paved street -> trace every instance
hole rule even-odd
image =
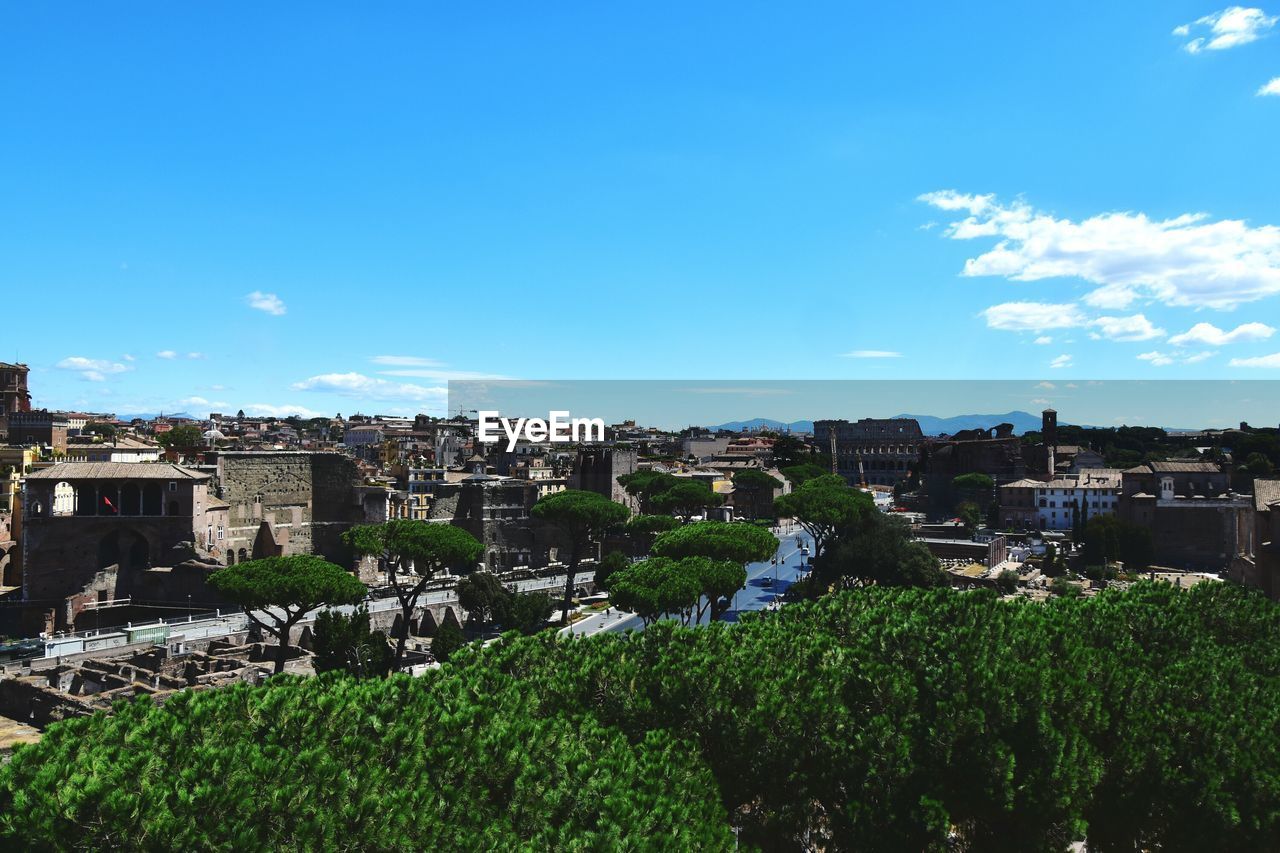
[[[248,628],[248,621],[243,613],[230,609],[219,616],[203,613],[189,620],[183,616],[167,620],[174,635],[180,635],[188,641],[212,639],[240,632]],[[565,582],[565,574],[517,581],[514,585],[521,592],[543,590],[551,593],[554,600],[559,601]],[[370,613],[394,612],[399,610],[399,602],[393,595],[369,599],[363,603]],[[456,592],[452,589],[426,592],[420,597],[418,603],[428,605],[456,603]],[[89,637],[120,630],[116,627],[87,631],[74,635]],[[593,572],[580,572],[577,577],[578,584],[588,583],[592,578]],[[332,608],[348,615],[355,610],[354,606],[346,605]],[[321,610],[331,609],[324,607],[309,612],[303,621],[312,621]],[[258,611],[262,615],[269,611]]]
[[[812,539],[797,526],[780,536],[779,559],[777,567],[767,561],[748,564],[746,586],[736,594],[731,610],[723,616],[723,621],[734,622],[741,613],[764,610],[772,605],[780,606],[781,597],[790,585],[800,577],[801,546],[813,546]],[[611,613],[592,614],[562,630],[562,632],[589,636],[599,633],[632,630],[643,630],[643,624],[639,617],[615,610]],[[703,624],[708,620],[704,615]]]

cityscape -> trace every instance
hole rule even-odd
[[[1074,7],[675,4],[460,7],[435,3],[0,8],[0,87],[6,103],[0,268],[7,303],[0,366],[0,843],[6,850],[889,851],[1269,851],[1280,841],[1280,220],[1274,139],[1280,138],[1280,9],[1142,2]]]

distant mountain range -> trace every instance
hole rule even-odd
[[[976,429],[988,429],[1002,423],[1012,423],[1015,434],[1040,430],[1042,417],[1023,411],[1012,411],[1004,414],[969,414],[943,418],[929,415],[901,414],[893,417],[917,420],[923,433],[930,436],[955,433],[963,430]],[[813,420],[801,420],[788,423],[766,418],[755,418],[750,420],[729,422],[710,427],[714,430],[742,431],[767,429],[783,432],[813,432]]]
[[[708,427],[712,430],[724,430],[736,432],[748,430],[756,430],[767,429],[780,432],[813,432],[813,421],[803,420],[788,423],[766,418],[755,418],[747,421],[733,421]]]
[[[1001,423],[1009,423],[1013,425],[1015,434],[1041,430],[1042,422],[1041,416],[1022,411],[1012,411],[1002,414],[970,414],[943,418],[927,415],[903,414],[894,417],[901,418],[911,418],[917,420],[923,433],[927,435],[953,434],[962,430],[979,429],[989,429]]]

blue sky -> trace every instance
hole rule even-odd
[[[135,4],[131,6],[8,4],[0,11],[0,156],[0,273],[8,299],[0,359],[30,363],[37,405],[116,411],[442,412],[444,383],[455,378],[973,379],[1280,378],[1280,82],[1280,4],[1249,11],[1209,3],[959,4],[737,4],[377,4]]]

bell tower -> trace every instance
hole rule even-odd
[[[1046,473],[1051,481],[1055,475],[1056,467],[1056,449],[1058,440],[1057,429],[1057,412],[1051,408],[1047,408],[1042,411],[1042,442],[1045,449]]]

